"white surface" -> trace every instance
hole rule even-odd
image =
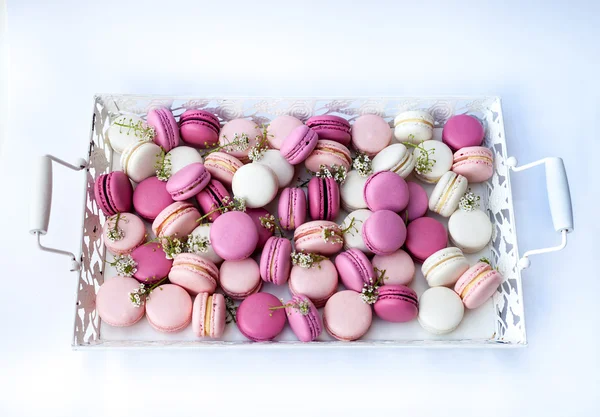
[[[2,208],[2,290],[0,294],[0,415],[107,415],[305,415],[322,414],[348,416],[392,410],[394,415],[497,415],[592,416],[600,414],[600,370],[597,297],[600,281],[588,262],[597,258],[599,228],[596,222],[598,193],[588,185],[595,171],[591,158],[600,151],[593,127],[598,119],[600,57],[597,44],[600,3],[575,1],[532,4],[512,1],[449,6],[444,2],[381,2],[325,4],[309,1],[287,6],[249,2],[210,3],[182,0],[174,4],[149,0],[132,6],[115,1],[91,2],[71,1],[53,2],[9,1],[10,89],[7,140],[0,145],[4,200],[16,203]],[[267,356],[256,350],[241,352],[71,352],[70,347],[76,279],[67,271],[68,259],[36,251],[33,237],[27,233],[32,170],[22,168],[32,155],[52,152],[72,162],[85,153],[93,93],[122,92],[203,95],[373,95],[496,94],[502,96],[509,153],[524,163],[556,154],[564,158],[573,197],[576,228],[565,251],[531,258],[533,264],[523,275],[529,348],[514,350],[479,350],[273,351]],[[558,243],[547,202],[543,168],[512,175],[520,250]],[[75,251],[79,232],[80,201],[54,207],[46,243]],[[81,176],[59,166],[55,170],[55,201],[68,201],[81,186]]]

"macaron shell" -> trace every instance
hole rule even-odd
[[[137,213],[144,218],[148,220],[153,221],[160,213],[163,210],[174,202],[170,194],[166,188],[166,182],[160,180],[156,177],[150,177],[139,183],[133,192],[133,205]]]
[[[258,241],[258,233],[252,219],[246,213],[238,211],[230,211],[219,216],[214,222],[210,232],[210,240],[215,251],[219,256],[225,260],[239,260],[247,258],[253,253],[256,248]]]
[[[447,145],[442,142],[435,140],[429,140],[421,143],[421,145],[414,150],[413,154],[416,160],[418,160],[422,152],[421,147],[428,151],[433,149],[433,153],[429,156],[435,161],[430,172],[424,173],[415,172],[415,176],[424,182],[433,184],[437,183],[444,173],[450,171],[453,163],[453,152]]]
[[[204,162],[206,169],[211,173],[211,177],[230,187],[235,173],[243,164],[240,160],[233,156],[223,152],[215,152],[207,155]]]
[[[310,300],[309,298],[303,295],[299,295],[292,298],[291,303],[308,302],[309,306],[308,314],[304,315],[295,308],[293,307],[286,307],[287,318],[291,328],[300,341],[307,342],[317,339],[322,332],[323,327],[321,317],[318,310]]]
[[[442,223],[430,217],[421,217],[409,223],[407,229],[405,247],[407,251],[413,258],[417,262],[421,263],[435,252],[446,247],[448,242],[448,238],[446,230]]]
[[[334,294],[327,302],[323,314],[324,327],[331,336],[342,341],[350,341],[360,339],[369,329],[372,322],[372,311],[370,306],[362,301],[359,293],[349,290],[345,290]]]
[[[385,281],[385,285],[407,285],[412,282],[415,275],[415,266],[413,261],[409,254],[401,249],[389,255],[375,255],[372,260],[373,267],[382,271],[386,271],[385,275],[387,279]]]
[[[321,164],[329,167],[333,165],[343,166],[347,171],[350,169],[352,162],[350,151],[347,147],[335,141],[327,140],[318,140],[315,148],[305,161],[305,165],[307,169],[313,172],[319,172]]]
[[[379,288],[379,295],[377,300],[374,305],[374,311],[378,317],[386,321],[399,323],[411,321],[418,316],[418,304],[416,292],[409,288],[403,285],[384,285]]]
[[[166,208],[155,220],[153,224],[153,229],[155,229],[155,224],[163,224],[161,231],[157,236],[173,236],[184,237],[191,233],[198,225],[197,221],[201,216],[197,209],[189,203],[182,203],[187,205],[182,207],[175,214],[168,209],[174,205],[172,205]],[[167,218],[164,222],[159,222],[159,219],[162,219],[161,215],[166,212],[172,212],[172,217]],[[177,202],[173,204],[181,203],[182,202]]]
[[[409,201],[405,210],[401,213],[401,217],[406,221],[406,217],[408,214],[408,223],[418,218],[425,216],[428,210],[429,198],[424,188],[419,183],[407,181],[409,197]]]
[[[338,216],[339,212],[340,204],[339,187],[336,181],[332,178],[323,178],[313,177],[308,184],[308,194],[309,210],[312,220],[325,220],[332,221]]]
[[[369,283],[370,278],[371,279],[375,280],[376,276],[371,263],[365,254],[361,251],[357,249],[350,249],[336,256],[335,265],[340,279],[346,288],[357,292],[361,292],[365,284]]]
[[[370,256],[372,253],[366,245],[362,236],[362,230],[364,223],[372,214],[371,210],[363,209],[353,211],[347,215],[342,224],[342,229],[348,229],[348,230],[343,234],[344,242],[343,249],[348,249],[355,248],[360,250]],[[353,218],[354,222],[353,228],[348,228]]]
[[[486,302],[493,295],[504,280],[502,275],[485,262],[479,262],[465,272],[457,282],[455,286],[455,291],[461,297],[466,308],[471,309],[477,308]]]
[[[131,211],[132,203],[133,187],[127,176],[121,171],[114,171],[110,173],[101,175],[97,179],[94,185],[94,192],[96,201],[99,207],[103,212],[107,216],[113,215],[119,212],[127,212]]]
[[[131,213],[121,213],[120,215],[116,215],[106,219],[103,229],[103,241],[107,249],[114,254],[128,254],[144,242],[146,237],[146,230],[143,221],[138,217]],[[113,241],[107,238],[107,234],[110,229],[114,229],[117,216],[119,216],[119,221],[117,227],[122,231],[123,235],[121,239]]]
[[[210,323],[209,336],[212,338],[221,338],[224,332],[226,324],[226,305],[225,300],[223,295],[217,293],[212,295],[212,312],[210,317],[211,319]]]
[[[480,146],[483,140],[485,132],[483,127],[479,120],[472,116],[464,114],[450,117],[444,126],[442,133],[442,141],[454,150],[457,150],[465,147]]]
[[[202,191],[196,195],[196,199],[201,210],[204,215],[211,213],[206,219],[211,222],[214,222],[221,214],[220,212],[215,210],[223,206],[223,202],[227,197],[227,199],[231,198],[230,194],[222,183],[218,180],[212,179]]]
[[[351,144],[351,136],[350,132],[351,130],[350,123],[344,118],[332,115],[322,115],[320,116],[313,116],[306,121],[306,125],[313,129],[318,135],[319,139],[324,140],[330,140],[335,141],[347,147]]]
[[[469,254],[478,252],[487,246],[491,239],[493,230],[493,226],[487,214],[481,210],[476,209],[471,211],[457,210],[451,215],[448,224],[448,231],[452,242],[465,253]]]
[[[245,163],[249,162],[248,152],[252,147],[256,145],[258,136],[262,135],[262,132],[256,123],[247,119],[235,119],[226,123],[222,128],[219,137],[219,143],[221,146],[226,145],[233,141],[237,135],[239,137],[244,134],[248,135],[249,143],[248,148],[244,150],[225,150],[226,153],[230,154],[238,159],[242,162]]]
[[[252,163],[245,165],[238,169],[234,175],[232,182],[232,190],[235,197],[244,198],[247,208],[253,208],[262,207],[268,204],[276,197],[279,186],[277,178],[272,170],[266,165]]]
[[[219,271],[214,263],[195,254],[191,253],[181,253],[175,257],[170,271],[168,275],[171,283],[178,285],[186,290],[192,295],[200,293],[205,293],[212,294],[216,290]]]
[[[164,108],[159,108],[157,109],[153,109],[148,112],[147,119],[147,123],[155,129],[155,133],[154,142],[167,152],[178,146],[180,141],[179,132],[179,127],[170,109]]]
[[[456,329],[462,320],[464,313],[464,307],[461,299],[455,292],[445,287],[434,287],[426,290],[419,298],[419,312],[418,319],[421,326],[428,332],[439,335],[449,333]]]
[[[405,179],[413,170],[415,166],[415,160],[411,153],[404,144],[396,143],[386,147],[373,158],[372,163],[373,172],[390,171],[395,173]]]
[[[468,182],[465,177],[462,176],[451,171],[447,171],[440,179],[433,191],[429,200],[429,209],[445,217],[448,217],[454,213],[458,207],[461,197],[467,192],[468,186]]]
[[[293,230],[305,222],[306,218],[307,207],[306,196],[303,190],[299,188],[286,188],[281,191],[278,203],[278,217],[280,222],[280,226],[285,230]]]
[[[271,307],[282,307],[281,301],[273,295],[268,293],[256,293],[243,300],[237,310],[236,318],[238,328],[243,335],[249,339],[255,341],[266,341],[271,340],[281,333],[286,323],[286,315],[283,308],[270,310]]]
[[[166,333],[178,332],[186,328],[190,323],[192,319],[192,300],[189,294],[182,288],[176,285],[170,284],[165,284],[154,289],[146,301],[146,316],[151,326],[158,331]]]
[[[119,327],[130,326],[138,322],[144,316],[145,310],[145,305],[143,304],[139,307],[135,307],[129,299],[129,293],[139,288],[140,284],[137,280],[127,277],[116,276],[110,279],[105,280],[98,290],[95,302],[98,313],[103,322],[114,327]]]
[[[406,111],[396,116],[394,120],[394,134],[397,140],[401,142],[405,142],[408,141],[417,144],[423,141],[431,139],[433,135],[434,119],[432,115],[426,111],[416,110],[411,111]]]
[[[283,156],[290,164],[295,165],[302,163],[312,152],[316,146],[318,139],[317,134],[307,126],[303,125],[294,129],[283,142],[281,146],[280,151]]]
[[[262,285],[259,266],[255,260],[251,258],[238,261],[225,261],[220,265],[219,280],[219,285],[224,292],[234,299],[243,299],[250,295],[259,291]]]
[[[137,247],[130,255],[137,264],[137,270],[133,275],[133,277],[143,284],[152,284],[159,281],[168,275],[173,263],[173,260],[167,259],[161,244],[154,242]]]
[[[371,211],[388,210],[398,213],[405,209],[409,202],[409,189],[404,179],[392,172],[388,171],[383,171],[374,174],[369,177],[366,182],[363,190],[364,194],[364,199],[368,207]]]
[[[329,221],[312,221],[303,224],[296,229],[294,233],[294,244],[297,251],[301,251],[309,253],[318,253],[326,256],[335,254],[341,250],[343,246],[343,239],[340,228],[336,223]],[[338,239],[334,238],[324,239],[323,232],[326,228],[337,233]]]
[[[323,307],[328,299],[337,291],[338,283],[338,274],[335,266],[333,262],[327,259],[322,261],[310,268],[305,268],[298,266],[292,266],[288,285],[291,294],[296,295],[302,294],[306,296],[314,303],[317,308]]]
[[[193,197],[205,188],[211,178],[211,176],[202,163],[194,163],[185,167],[175,174],[170,177],[167,183],[167,189],[174,201],[182,201]]]
[[[492,177],[494,172],[493,157],[493,153],[487,148],[479,146],[467,147],[461,149],[454,154],[454,162],[452,168],[453,171],[467,178],[470,183],[477,183],[486,181]]]
[[[302,121],[295,117],[287,115],[281,115],[272,120],[267,128],[267,140],[271,148],[276,149],[280,149],[283,142],[291,132],[295,128],[303,125]]]
[[[134,126],[141,123],[144,128],[147,127],[146,122],[140,117],[136,115],[121,115],[112,122],[106,134],[106,138],[112,149],[117,153],[121,153],[128,147],[139,140],[143,138],[143,134],[139,133],[133,129],[129,127],[118,126],[116,123],[122,124],[130,126]]]
[[[271,282],[276,285],[282,285],[286,283],[290,275],[292,246],[289,239],[272,236],[266,243],[261,255],[260,262],[260,275],[264,282]]]
[[[158,158],[161,153],[161,147],[150,141],[146,141],[144,142],[138,142],[125,150],[121,157],[121,167],[130,179],[137,183],[138,183],[145,179],[156,175],[156,163]]]
[[[165,158],[170,162],[171,166],[171,175],[175,174],[185,167],[191,164],[196,163],[203,163],[203,158],[201,154],[194,148],[186,146],[178,146],[167,153]]]
[[[366,209],[367,205],[364,198],[364,186],[368,178],[360,175],[355,169],[347,173],[346,179],[340,186],[340,192],[341,204],[344,209],[349,212],[361,209]]]
[[[387,210],[380,210],[373,213],[365,222],[362,229],[362,236],[367,248],[376,254],[383,255],[392,253],[401,248],[405,241],[407,232],[406,227],[402,219],[394,212]]]
[[[205,336],[205,320],[207,308],[207,304],[209,295],[208,293],[198,293],[194,299],[192,309],[192,328],[193,332],[197,337],[204,338]]]
[[[380,116],[370,114],[358,117],[354,122],[351,133],[352,135],[352,144],[354,148],[372,157],[390,144],[392,136],[392,131],[388,123]]]
[[[281,188],[288,186],[294,178],[295,173],[295,169],[281,154],[279,150],[274,149],[270,149],[265,151],[262,157],[259,160],[252,162],[264,165],[270,168],[275,175],[280,189]]]
[[[218,141],[219,137],[220,123],[218,118],[213,114],[207,111],[190,109],[185,111],[180,117],[180,135],[183,142],[196,147],[202,148],[214,146]]]
[[[268,229],[261,224],[261,218],[268,218],[271,214],[266,209],[262,208],[256,208],[252,209],[246,209],[245,213],[250,216],[254,223],[259,237],[257,245],[257,249],[262,249],[267,241],[274,233],[274,226],[272,229]]]

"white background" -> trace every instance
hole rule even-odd
[[[596,416],[600,414],[599,308],[598,237],[598,187],[596,183],[598,144],[600,49],[599,2],[561,2],[482,1],[459,4],[423,1],[313,2],[205,1],[141,1],[134,5],[122,1],[8,0],[8,45],[1,56],[3,97],[0,122],[8,122],[0,143],[2,188],[0,302],[0,416],[143,415],[365,415],[385,410],[392,415],[493,415]],[[67,271],[67,259],[40,252],[27,232],[31,165],[37,155],[49,152],[72,161],[85,154],[94,92],[206,95],[451,95],[497,94],[503,98],[509,152],[523,163],[551,155],[563,156],[568,171],[577,226],[564,252],[532,258],[532,267],[523,274],[529,347],[517,350],[401,350],[209,351],[155,351],[71,352],[75,276]],[[557,243],[546,201],[543,170],[516,175],[513,182],[520,251]],[[54,204],[47,244],[76,251],[79,234],[81,176],[60,168],[55,170]]]

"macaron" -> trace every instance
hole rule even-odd
[[[181,139],[184,143],[197,148],[207,148],[215,146],[219,141],[220,122],[217,116],[205,110],[190,109],[185,111],[180,117],[179,126]]]
[[[263,281],[273,283],[276,285],[282,285],[287,282],[290,274],[292,246],[289,240],[285,238],[273,236],[266,243],[260,258],[260,274]]]
[[[344,118],[332,115],[322,115],[318,116],[312,116],[306,121],[306,125],[315,131],[320,139],[335,141],[347,147],[350,145],[351,139],[351,127],[349,122]]]
[[[218,217],[214,222],[210,232],[210,240],[217,255],[226,260],[239,260],[247,258],[253,253],[256,248],[258,241],[258,234],[253,221],[248,214],[240,211],[229,211]]]
[[[149,177],[138,184],[133,192],[133,205],[137,213],[145,219],[152,221],[158,216],[160,212],[173,203],[174,201],[167,189],[167,183],[158,179],[157,177]]]
[[[235,119],[226,123],[222,128],[219,135],[219,146],[225,146],[244,138],[249,142],[247,147],[232,146],[223,148],[223,151],[235,157],[244,163],[248,163],[250,161],[248,155],[249,150],[257,144],[258,137],[262,135],[262,131],[254,121],[246,119]]]
[[[286,314],[279,299],[273,295],[268,293],[257,293],[251,295],[242,301],[237,310],[236,317],[237,326],[241,333],[247,338],[253,341],[259,342],[272,340],[282,332],[286,322]]]
[[[318,309],[323,307],[329,298],[336,293],[338,285],[338,275],[337,270],[333,262],[328,259],[324,259],[308,268],[298,265],[292,267],[288,284],[289,290],[292,295],[304,295],[310,299]]]
[[[342,166],[348,171],[353,163],[349,149],[345,146],[335,141],[329,140],[318,140],[314,149],[304,162],[307,169],[313,172],[319,172],[321,164],[329,167],[335,165]]]
[[[315,132],[307,126],[303,125],[295,128],[291,132],[283,142],[280,149],[282,155],[290,164],[295,165],[299,164],[305,161],[306,159],[312,152],[316,146],[318,139],[316,132]]]
[[[188,237],[188,246],[191,242],[192,252],[216,264],[222,263],[223,259],[217,255],[210,241],[210,230],[212,226],[212,223],[204,223],[199,225],[192,231]],[[203,243],[197,246],[197,250],[194,250],[194,246],[193,242]]]
[[[149,323],[155,330],[165,333],[171,333],[178,332],[186,328],[192,320],[192,308],[193,308],[191,296],[183,288],[173,284],[164,284],[154,289],[146,300],[146,317]]]
[[[429,140],[433,138],[434,118],[429,112],[421,110],[412,110],[403,112],[397,115],[394,120],[394,135],[399,142],[409,142],[417,144],[423,141]]]
[[[478,252],[487,246],[491,239],[493,230],[493,226],[487,214],[481,210],[477,209],[468,211],[460,209],[455,211],[450,217],[448,223],[448,231],[451,242],[461,249],[465,253],[469,254]]]
[[[293,297],[290,301],[285,304],[285,308],[288,321],[292,330],[301,342],[309,342],[317,339],[322,332],[323,328],[322,320],[318,310],[309,298],[303,295],[298,295]]]
[[[338,216],[340,208],[340,196],[338,183],[333,178],[321,177],[313,177],[308,184],[308,196],[309,210],[312,220],[333,220]]]
[[[203,215],[208,215],[207,220],[212,222],[221,215],[219,209],[225,206],[231,198],[230,194],[222,183],[215,179],[211,179],[203,190],[196,195],[196,199]]]
[[[415,159],[412,153],[408,150],[404,144],[398,143],[388,146],[379,152],[373,159],[372,164],[373,172],[390,171],[404,178],[406,178],[413,170],[415,166]]]
[[[283,142],[291,132],[295,128],[303,125],[302,121],[295,117],[287,115],[283,115],[277,117],[271,121],[267,128],[267,140],[271,148],[279,150]]]
[[[381,255],[390,254],[401,248],[405,241],[407,234],[406,226],[400,216],[394,212],[389,210],[380,210],[373,213],[364,223],[361,233],[366,246],[371,252]]]
[[[212,178],[216,179],[230,188],[235,172],[244,165],[240,160],[233,156],[224,152],[213,152],[205,156],[204,164],[206,168],[210,173]]]
[[[161,244],[154,242],[150,242],[140,246],[131,252],[131,257],[136,264],[136,271],[133,275],[133,277],[143,284],[152,284],[158,282],[168,275],[173,263],[173,259],[167,259]]]
[[[179,133],[179,127],[170,109],[166,108],[156,108],[149,111],[147,115],[147,123],[154,128],[155,132],[154,142],[166,152],[168,152],[179,145],[180,140]]]
[[[264,165],[270,168],[275,175],[280,189],[281,188],[288,186],[294,178],[295,170],[294,166],[291,164],[282,156],[280,151],[276,149],[267,149],[263,154],[261,158],[252,162],[255,163]]]
[[[377,115],[369,114],[358,117],[354,122],[351,133],[352,137],[352,144],[355,149],[370,156],[374,156],[390,144],[392,136],[392,131],[388,123],[381,117]]]
[[[447,247],[439,250],[428,257],[424,262],[421,268],[422,272],[430,287],[443,286],[453,286],[461,275],[469,268],[469,264],[467,260],[464,256],[461,250],[455,247]]]
[[[482,144],[484,136],[484,128],[478,119],[469,115],[464,114],[451,117],[448,119],[443,128],[442,135],[442,141],[455,151],[465,147],[478,146]]]
[[[434,287],[426,290],[419,299],[419,307],[418,320],[422,328],[433,334],[440,335],[449,333],[456,329],[462,320],[464,313],[464,307],[461,299],[455,292],[448,288],[444,287]]]
[[[174,175],[182,169],[187,166],[194,163],[203,163],[203,158],[197,149],[187,146],[179,146],[172,149],[166,154],[165,159],[170,165],[170,175]]]
[[[160,212],[152,224],[152,229],[157,237],[176,236],[180,238],[184,237],[191,233],[198,225],[197,221],[200,217],[198,210],[190,203],[178,201],[168,206]]]
[[[259,266],[255,260],[251,258],[247,258],[239,261],[225,261],[220,265],[219,280],[219,285],[224,293],[233,299],[238,300],[244,299],[252,294],[259,292],[262,286]]]
[[[226,309],[225,300],[222,294],[211,294],[204,292],[197,295],[194,300],[192,310],[192,328],[195,335],[201,338],[219,338],[223,335],[226,323]]]
[[[346,288],[357,292],[361,292],[365,284],[369,284],[371,280],[375,280],[375,273],[372,264],[364,253],[357,249],[350,249],[337,255],[335,261],[335,265],[340,279]]]
[[[138,322],[145,314],[145,306],[143,303],[137,308],[130,300],[129,294],[140,287],[139,281],[129,277],[116,276],[110,279],[106,279],[100,287],[96,296],[95,303],[96,309],[103,322],[111,326],[118,327],[130,326]]]
[[[477,183],[487,181],[492,177],[494,170],[493,159],[493,155],[492,151],[485,147],[480,146],[464,147],[456,152],[455,151],[452,169],[455,173],[462,175],[471,183]]]
[[[146,139],[146,135],[149,127],[143,119],[136,115],[121,115],[111,122],[106,134],[106,138],[112,149],[117,153],[121,153],[128,147],[139,140]]]
[[[296,228],[294,235],[294,245],[297,251],[311,253],[316,253],[324,255],[331,255],[340,251],[343,246],[343,235],[342,231],[338,225],[331,221],[312,221],[303,224]]]
[[[285,230],[293,230],[305,222],[306,218],[307,207],[306,196],[304,192],[301,188],[284,188],[280,195],[278,203],[278,216],[281,227]]]
[[[454,288],[455,292],[460,296],[466,308],[470,309],[474,309],[480,306],[488,300],[496,291],[503,281],[503,277],[498,271],[494,269],[486,262],[478,262],[466,271],[458,280]]]
[[[244,199],[247,207],[252,208],[263,207],[272,201],[277,194],[278,188],[278,181],[273,171],[266,165],[252,163],[243,166],[238,169],[234,175],[232,182],[232,189],[234,196]]]
[[[407,181],[409,197],[408,205],[404,211],[400,213],[401,217],[407,222],[410,222],[418,218],[425,216],[428,210],[429,198],[424,188],[419,183]]]
[[[430,217],[421,217],[409,223],[407,229],[405,246],[406,250],[416,262],[422,263],[431,255],[447,246],[448,238],[444,225],[437,220]]]
[[[275,229],[275,223],[274,216],[271,215],[270,212],[263,208],[255,208],[253,209],[246,209],[245,213],[250,216],[254,223],[259,237],[257,245],[257,249],[262,249],[270,237],[273,236]],[[271,221],[271,216],[273,218]]]
[[[342,208],[347,211],[353,211],[361,209],[366,209],[367,205],[364,198],[364,186],[369,176],[362,176],[355,169],[347,173],[345,181],[340,186],[340,195]]]
[[[137,216],[131,213],[118,213],[107,218],[103,227],[103,241],[107,249],[114,254],[127,254],[146,241],[146,230],[143,221]]]
[[[156,167],[158,159],[162,152],[161,148],[150,140],[142,140],[134,143],[123,151],[120,160],[121,169],[134,182],[138,183],[145,179],[156,175]]]
[[[366,254],[371,255],[372,253],[368,248],[365,243],[362,236],[362,229],[365,221],[374,213],[367,209],[360,209],[349,213],[342,223],[341,226],[343,231],[344,249],[349,249],[354,248],[358,249]],[[350,225],[352,222],[352,228]]]
[[[448,217],[455,212],[463,195],[467,192],[468,186],[468,182],[466,178],[449,170],[440,179],[436,185],[429,199],[429,208],[430,210],[443,216]]]
[[[119,212],[131,212],[133,188],[129,178],[121,171],[114,171],[107,174],[100,175],[96,180],[94,186],[94,191],[95,199],[100,209],[107,216],[112,216]]]
[[[323,314],[323,320],[326,331],[333,337],[342,341],[352,341],[361,338],[370,328],[372,321],[372,311],[371,306],[363,301],[359,293],[349,290],[345,290],[334,294],[327,302]]]
[[[416,163],[415,168],[415,174],[417,178],[424,182],[433,184],[437,183],[444,173],[448,172],[451,168],[453,163],[453,154],[451,149],[442,142],[435,140],[430,140],[422,142],[414,151],[413,154]],[[422,165],[427,166],[427,169],[418,169]]]
[[[407,322],[415,319],[418,315],[418,300],[416,292],[410,288],[404,285],[383,285],[378,290],[378,295],[377,300],[373,305],[375,314],[383,320],[398,323]]]
[[[411,283],[415,275],[415,266],[413,261],[409,254],[400,248],[399,250],[387,255],[375,255],[371,260],[373,267],[386,272],[386,278],[385,283],[391,285],[407,285]]]
[[[188,291],[191,295],[195,295],[199,293],[204,293],[213,294],[217,287],[219,270],[214,263],[194,253],[181,253],[175,256],[171,269],[168,275],[171,283],[178,285]]]
[[[185,167],[175,174],[170,177],[167,183],[167,190],[170,194],[173,200],[178,201],[186,200],[195,196],[206,187],[212,177],[209,172],[202,163],[194,163]]]
[[[405,210],[409,202],[409,190],[405,180],[401,177],[390,171],[381,171],[370,176],[365,183],[363,191],[364,195],[364,199],[368,208],[372,211],[385,210],[389,210],[397,213]]]

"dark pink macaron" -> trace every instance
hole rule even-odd
[[[287,282],[290,275],[291,265],[291,257],[292,247],[290,241],[285,238],[272,236],[266,243],[261,255],[260,262],[260,275],[264,282],[271,282],[277,285],[282,285]]]
[[[218,117],[208,111],[191,109],[184,112],[180,117],[179,125],[181,138],[185,144],[196,147],[201,148],[211,147],[217,144],[219,140],[220,123]]]
[[[349,146],[351,139],[350,131],[351,131],[350,123],[345,119],[341,117],[330,115],[322,115],[320,116],[313,116],[306,121],[306,125],[315,131],[320,139],[332,140],[342,144],[345,146]]]
[[[318,310],[310,299],[303,295],[299,294],[294,296],[286,305],[287,318],[291,328],[300,341],[307,342],[317,339],[322,332],[323,328],[322,320]]]
[[[359,292],[361,292],[365,284],[369,283],[371,279],[375,280],[375,275],[373,267],[366,255],[360,250],[352,248],[336,256],[335,265],[341,280],[347,289]]]
[[[173,263],[173,259],[167,259],[161,244],[154,242],[137,247],[131,254],[131,256],[136,263],[137,270],[133,275],[134,278],[143,283],[148,284],[152,284],[159,281],[168,275]]]
[[[204,189],[211,179],[211,175],[205,167],[203,163],[198,162],[186,166],[170,177],[167,183],[167,189],[174,201],[182,201],[191,198],[195,196]]]
[[[157,217],[160,212],[174,202],[170,194],[166,188],[166,182],[160,180],[156,177],[150,177],[140,182],[133,192],[133,205],[137,213],[144,218],[152,221]]]
[[[443,128],[442,135],[442,141],[448,145],[454,152],[464,147],[479,146],[481,145],[484,137],[484,129],[479,120],[472,116],[464,114],[451,117],[446,123]]]
[[[237,310],[236,319],[238,328],[245,337],[253,341],[268,341],[273,339],[280,334],[284,327],[286,322],[286,313],[279,299],[273,295],[268,293],[257,293],[251,295],[241,302]]]
[[[263,208],[254,208],[252,209],[246,209],[246,213],[250,216],[254,223],[256,227],[259,238],[257,246],[257,249],[262,249],[269,238],[273,236],[275,227],[274,224],[270,227],[266,227],[266,223],[261,222],[261,218],[267,219],[271,216],[270,212]]]
[[[407,222],[410,222],[416,219],[424,216],[427,212],[429,199],[426,191],[421,185],[415,182],[407,182],[409,197],[408,205],[400,214],[403,219]]]
[[[374,305],[374,310],[377,316],[385,321],[394,322],[407,322],[416,318],[418,314],[418,300],[416,292],[410,288],[404,285],[383,285],[378,290],[378,298]]]
[[[332,178],[325,178],[313,177],[308,184],[308,198],[310,215],[313,220],[327,220],[332,221],[338,216],[340,208],[340,193],[338,183]]]
[[[365,183],[363,190],[364,199],[368,207],[371,211],[384,210],[390,210],[397,213],[403,211],[407,206],[409,202],[409,190],[405,180],[400,176],[393,172],[389,171],[381,171],[370,176]]]
[[[362,236],[366,246],[372,252],[378,255],[383,255],[390,254],[401,248],[405,241],[407,232],[405,224],[399,215],[392,211],[388,210],[380,210],[375,212],[363,223],[362,232]]]
[[[203,190],[202,190],[196,195],[196,199],[201,209],[201,213],[205,215],[211,213],[207,218],[210,221],[215,221],[221,214],[217,209],[224,206],[224,205],[231,197],[228,191],[220,181],[213,179],[211,179]]]
[[[99,207],[106,216],[112,216],[119,212],[127,212],[131,211],[132,202],[133,188],[129,179],[122,171],[114,171],[107,174],[100,175],[97,179],[94,186],[95,199]]]
[[[147,115],[147,124],[154,128],[155,132],[154,142],[161,147],[162,147],[165,152],[168,152],[179,145],[180,140],[179,133],[179,127],[170,109],[166,108],[158,108],[156,109],[151,109]]]
[[[409,223],[406,232],[406,249],[416,262],[422,263],[432,254],[446,247],[448,239],[447,232],[443,224],[437,220],[430,217],[421,217]]]
[[[306,196],[304,192],[301,188],[284,188],[281,193],[278,204],[278,215],[281,227],[286,230],[293,230],[302,224],[306,221],[306,215],[307,207]]]
[[[258,242],[258,233],[254,223],[248,214],[240,211],[229,211],[219,216],[214,222],[210,230],[210,241],[215,252],[223,259],[232,261],[246,259],[253,253],[257,246]]]
[[[302,163],[311,153],[317,145],[318,137],[317,133],[304,124],[295,128],[283,142],[280,150],[281,154],[290,164],[295,165]]]

